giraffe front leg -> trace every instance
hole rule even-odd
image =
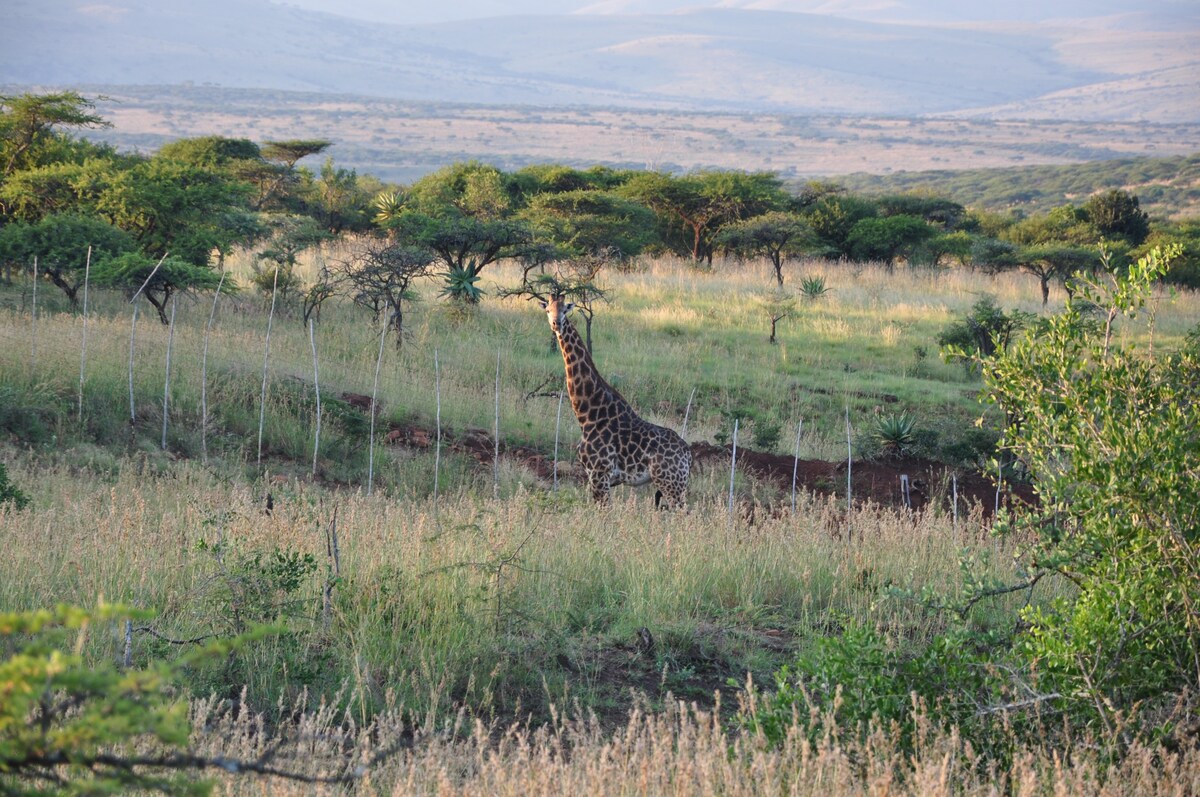
[[[611,474],[610,469],[604,468],[594,468],[588,472],[589,483],[594,501],[599,504],[603,504],[607,503],[611,486]]]

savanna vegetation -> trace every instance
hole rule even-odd
[[[433,793],[1188,793],[1200,789],[1196,684],[1200,681],[1200,556],[1200,300],[1186,287],[1197,271],[1191,227],[1151,218],[1121,189],[1027,218],[991,215],[927,193],[868,197],[819,182],[792,193],[772,173],[665,173],[541,166],[511,172],[469,161],[398,187],[326,163],[318,173],[300,165],[329,142],[187,139],[140,157],[83,142],[70,131],[104,123],[84,97],[68,94],[3,98],[0,200],[0,543],[0,787],[11,793],[157,791]],[[960,474],[982,470],[1033,491],[1034,503],[961,504],[944,481],[921,513],[847,498],[836,483],[791,497],[778,483],[710,459],[694,473],[687,513],[654,513],[651,497],[628,489],[596,508],[572,477],[573,419],[558,419],[562,366],[541,311],[524,299],[559,290],[575,298],[599,367],[646,417],[730,448],[736,421],[742,446],[812,459],[926,457]],[[137,323],[143,301],[162,323]]]

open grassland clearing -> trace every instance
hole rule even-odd
[[[729,443],[734,418],[740,419],[740,445],[791,455],[796,427],[803,418],[800,457],[836,461],[846,454],[845,412],[849,408],[856,458],[872,453],[870,428],[877,415],[908,412],[925,431],[925,454],[935,459],[968,434],[981,412],[976,378],[939,358],[936,335],[986,294],[1004,308],[1042,313],[1036,280],[1018,273],[992,277],[963,270],[914,270],[812,261],[789,265],[788,286],[807,276],[822,276],[831,290],[818,300],[799,299],[795,315],[779,323],[779,343],[767,343],[769,321],[762,298],[771,293],[768,267],[722,263],[706,274],[680,261],[664,260],[603,278],[609,301],[598,303],[593,330],[596,361],[604,374],[647,418],[679,429],[688,414],[688,439]],[[465,316],[448,306],[428,283],[407,311],[403,347],[386,340],[378,384],[378,435],[414,425],[433,432],[438,411],[435,382],[440,380],[442,429],[449,436],[491,433],[495,420],[496,364],[500,358],[500,436],[505,446],[525,446],[553,455],[562,364],[543,314],[531,301],[490,299]],[[26,285],[1,292],[0,334],[9,430],[41,446],[56,441],[128,443],[131,317],[129,305],[117,295],[95,293],[89,322],[82,429],[76,426],[83,322],[57,295],[41,292],[36,338],[31,339],[30,294]],[[219,300],[207,354],[210,459],[255,465],[269,300],[245,291]],[[326,425],[317,474],[336,482],[364,483],[369,413],[348,406],[343,398],[372,394],[380,335],[368,313],[344,303],[328,303],[314,328]],[[302,472],[311,461],[315,415],[312,344],[297,307],[283,300],[272,328],[263,443],[265,465],[278,473]],[[176,456],[200,457],[201,371],[211,300],[184,297],[178,307],[172,357],[167,450]],[[137,323],[133,360],[134,414],[150,448],[159,449],[168,330],[143,313]],[[1153,323],[1155,345],[1175,347],[1200,319],[1200,305],[1191,294],[1162,295]],[[408,467],[409,451],[397,466],[376,467],[377,483],[410,495],[429,493],[433,476],[427,462]],[[561,427],[559,461],[571,461],[578,428],[567,408]],[[517,268],[503,265],[483,273],[488,292],[518,282]],[[1120,327],[1121,336],[1149,339],[1149,325]],[[339,254],[326,250],[305,265],[314,270]],[[234,261],[233,276],[248,276],[249,263]]]

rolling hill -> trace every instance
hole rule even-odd
[[[355,94],[412,100],[553,106],[613,106],[785,113],[834,113],[905,116],[939,114],[1110,120],[1200,121],[1198,24],[1186,4],[1151,3],[1138,15],[1096,16],[1130,8],[1118,0],[1107,0],[1084,17],[1045,20],[1020,3],[1007,19],[971,19],[955,6],[930,0],[873,12],[864,4],[833,4],[845,13],[804,13],[830,7],[809,2],[724,3],[675,12],[673,3],[645,2],[552,5],[554,11],[407,24],[382,23],[378,5],[359,8],[366,20],[258,0],[214,0],[202,4],[151,0],[15,0],[6,5],[7,23],[0,32],[0,83],[51,86],[87,84],[198,84]],[[460,11],[479,14],[499,5],[479,2]],[[1070,3],[1068,14],[1088,14],[1087,5]]]

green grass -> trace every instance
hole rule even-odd
[[[978,508],[956,526],[938,509],[917,516],[869,506],[847,514],[842,501],[803,494],[796,512],[784,511],[778,489],[739,472],[735,515],[727,514],[728,470],[699,467],[688,513],[655,513],[646,491],[617,490],[610,506],[597,508],[565,473],[558,493],[514,459],[502,460],[495,499],[491,468],[459,450],[443,450],[434,504],[434,451],[376,443],[372,496],[365,495],[370,419],[340,397],[371,392],[379,339],[368,318],[348,305],[328,305],[317,330],[324,412],[318,478],[310,477],[315,406],[308,335],[291,310],[276,319],[272,334],[263,467],[256,465],[265,322],[262,303],[249,295],[222,300],[209,348],[207,464],[201,459],[200,360],[210,301],[181,301],[175,335],[167,449],[161,447],[166,330],[145,316],[139,318],[134,371],[135,423],[128,422],[129,307],[119,295],[93,294],[82,417],[77,421],[82,320],[48,293],[42,297],[35,347],[25,285],[0,288],[0,453],[12,481],[33,500],[24,511],[0,504],[0,612],[103,599],[155,610],[154,631],[175,639],[231,634],[254,622],[281,621],[287,630],[249,646],[235,657],[189,672],[186,686],[194,695],[246,696],[270,723],[289,721],[291,707],[331,701],[361,722],[401,705],[407,721],[462,712],[498,727],[515,720],[551,721],[557,706],[595,712],[606,731],[622,726],[637,698],[657,710],[679,697],[715,708],[713,693],[752,675],[757,684],[816,640],[860,624],[916,645],[942,632],[946,619],[909,596],[929,589],[952,598],[962,590],[959,556],[974,557],[976,577],[1014,583],[1016,539],[992,539]],[[598,367],[649,418],[678,428],[694,388],[688,438],[716,440],[742,417],[743,445],[779,423],[778,448],[789,453],[796,421],[805,418],[804,457],[838,459],[844,454],[844,411],[850,407],[858,457],[867,454],[877,408],[910,416],[946,443],[967,438],[979,413],[977,381],[936,355],[936,333],[988,291],[1005,307],[1041,312],[1036,283],[1016,274],[993,279],[967,272],[886,271],[872,266],[806,263],[788,269],[789,284],[820,274],[833,290],[781,324],[775,346],[757,296],[771,287],[766,265],[702,272],[665,260],[606,278],[612,302],[599,308],[595,330]],[[379,436],[393,424],[435,425],[434,350],[441,365],[441,417],[454,439],[471,429],[492,432],[497,351],[501,358],[500,433],[505,444],[553,451],[556,398],[526,395],[555,390],[563,371],[543,313],[530,302],[487,300],[469,319],[447,311],[431,284],[409,314],[409,336],[399,351],[388,341],[380,380]],[[1200,299],[1163,295],[1152,320],[1117,331],[1130,340],[1170,348],[1200,321]],[[971,616],[978,625],[1010,629],[1025,592],[978,603]],[[122,656],[120,628],[93,628],[78,644],[93,659]],[[138,664],[176,655],[178,647],[139,631],[132,652]],[[565,472],[578,431],[568,415],[559,451]],[[486,271],[488,292],[517,278],[514,267]],[[335,578],[326,535],[336,525],[340,552]],[[1042,584],[1032,600],[1051,601],[1060,587]],[[653,650],[636,645],[642,628],[654,635]],[[332,586],[328,621],[322,609],[325,584]],[[729,694],[721,705],[726,717],[736,708]]]
[[[726,439],[734,416],[780,428],[777,447],[787,454],[800,418],[806,429],[801,456],[838,460],[844,447],[844,411],[863,439],[860,454],[869,454],[865,433],[877,412],[908,412],[918,428],[936,432],[944,458],[979,418],[978,381],[938,357],[936,336],[949,322],[965,314],[981,294],[993,294],[1002,308],[1042,313],[1035,279],[1016,274],[994,277],[963,271],[900,270],[892,276],[876,266],[807,262],[788,266],[789,286],[797,286],[802,276],[822,275],[832,291],[816,301],[801,300],[796,316],[780,322],[778,345],[767,343],[768,321],[757,297],[770,289],[768,266],[722,264],[708,274],[677,261],[660,261],[629,274],[608,274],[611,301],[599,307],[594,329],[596,364],[645,417],[679,429],[694,389],[689,439]],[[424,299],[406,312],[408,335],[401,349],[386,341],[379,385],[379,429],[413,423],[432,429],[437,409],[433,362],[435,350],[441,365],[442,426],[454,437],[474,428],[489,434],[494,424],[497,354],[500,358],[500,426],[505,443],[553,451],[557,401],[550,395],[561,383],[562,366],[543,314],[532,302],[488,299],[467,319],[450,311],[432,283],[423,286]],[[128,374],[130,310],[121,297],[93,292],[83,428],[74,422],[82,325],[51,292],[43,288],[36,355],[31,344],[27,289],[0,289],[0,378],[10,394],[0,424],[24,444],[47,445],[68,440],[110,445],[129,437]],[[256,463],[266,312],[260,298],[243,295],[221,299],[208,350],[209,457],[234,467]],[[366,314],[347,304],[329,303],[316,330],[325,413],[320,471],[333,481],[366,483],[369,418],[336,402],[344,393],[371,394],[380,338]],[[272,332],[264,453],[270,467],[296,473],[311,457],[315,404],[310,343],[295,308],[284,308]],[[200,358],[210,301],[186,299],[180,305],[174,346],[168,449],[179,456],[200,457]],[[143,313],[138,322],[134,378],[137,448],[159,443],[161,436],[166,329]],[[1161,300],[1153,330],[1155,345],[1174,346],[1200,321],[1200,300],[1187,294]],[[489,294],[517,278],[513,267],[495,267],[484,274]],[[568,409],[559,452],[570,452],[578,434]],[[385,487],[401,488],[390,467],[376,468]],[[1149,341],[1146,324],[1121,333]],[[248,266],[234,261],[235,276]]]

